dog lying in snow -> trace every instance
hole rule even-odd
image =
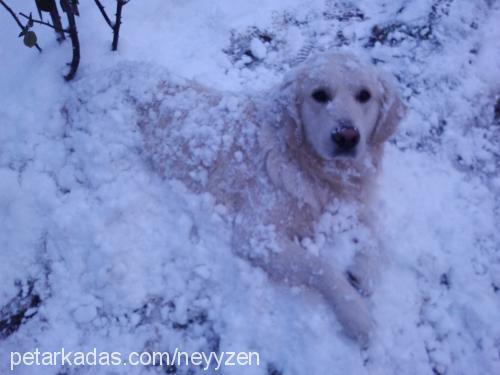
[[[395,130],[404,113],[404,108],[394,88],[373,67],[361,63],[351,55],[326,53],[311,57],[289,74],[282,85],[266,93],[238,94],[215,92],[192,82],[170,79],[160,82],[151,102],[140,105],[140,126],[149,158],[154,169],[167,178],[179,180],[195,193],[210,192],[217,202],[225,206],[234,226],[232,243],[235,253],[263,269],[273,279],[290,285],[307,287],[319,293],[332,308],[346,333],[364,344],[368,342],[372,328],[372,321],[364,294],[369,294],[373,274],[369,246],[358,252],[348,272],[338,269],[322,256],[327,249],[312,250],[307,245],[318,236],[318,223],[335,221],[336,206],[351,205],[361,224],[372,229],[373,219],[368,212],[373,182],[380,164],[384,142]],[[323,234],[327,236],[332,234],[323,225]]]

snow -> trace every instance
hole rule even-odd
[[[69,44],[58,45],[51,30],[36,28],[43,54],[27,49],[17,37],[19,30],[8,14],[1,9],[0,80],[0,373],[9,373],[10,351],[61,350],[156,351],[257,351],[262,355],[260,367],[222,368],[221,373],[270,374],[330,373],[381,374],[499,374],[500,370],[500,210],[499,156],[500,122],[493,110],[500,97],[499,4],[495,1],[426,0],[417,2],[339,2],[318,0],[174,2],[151,0],[147,4],[133,0],[124,9],[124,21],[118,52],[109,52],[111,35],[93,2],[81,2],[78,22],[82,47],[82,63],[75,82],[65,83],[62,78],[70,58]],[[230,228],[220,207],[209,194],[195,195],[178,183],[167,181],[147,168],[135,112],[122,91],[128,85],[142,92],[143,101],[153,98],[150,89],[170,71],[170,81],[193,79],[210,88],[242,92],[268,89],[279,83],[291,66],[312,50],[343,49],[377,61],[382,68],[396,76],[409,110],[406,118],[387,148],[376,202],[384,251],[379,281],[369,302],[377,325],[375,338],[367,351],[343,336],[335,317],[318,295],[272,283],[263,272],[231,253]],[[160,369],[128,366],[124,371],[113,367],[71,368],[19,366],[15,374],[62,374],[160,373]],[[148,72],[138,87],[126,80],[126,69]],[[37,13],[24,2],[13,0],[8,2],[15,10]],[[104,84],[121,81],[109,72],[123,72],[122,83],[101,90]],[[20,312],[25,317],[19,326],[8,320]],[[346,262],[345,250],[339,249],[339,262]],[[223,104],[230,110],[239,104],[230,100]],[[376,36],[371,29],[377,24],[384,31]],[[306,247],[320,246],[321,239],[306,243]],[[86,103],[74,102],[84,96]]]

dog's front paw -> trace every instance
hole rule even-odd
[[[366,348],[369,344],[374,328],[374,322],[371,315],[367,300],[362,297],[353,289],[348,287],[343,290],[338,288],[335,292],[335,297],[329,301],[332,304],[337,317],[342,326],[345,333],[350,337],[358,341],[363,348]]]
[[[346,272],[346,276],[349,282],[361,295],[365,296],[370,296],[373,292],[374,288],[375,272],[373,261],[365,252],[359,252],[356,256],[352,265],[347,268]]]
[[[354,267],[349,267],[346,271],[346,276],[349,282],[362,296],[366,297],[370,296],[373,292],[373,282],[370,277],[365,277],[364,273],[359,269],[353,266]]]
[[[331,269],[322,273],[315,286],[332,308],[346,335],[358,341],[363,347],[367,347],[373,332],[374,324],[369,307],[367,299],[363,298],[360,294],[348,281],[341,273],[337,273],[335,269]]]

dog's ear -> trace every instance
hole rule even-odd
[[[301,101],[300,89],[303,72],[296,70],[287,74],[280,88],[279,100],[285,117],[285,123],[292,127],[297,145],[301,145],[304,139],[304,130],[300,111]]]
[[[378,119],[370,137],[371,143],[378,144],[387,140],[395,131],[399,123],[406,113],[406,107],[402,101],[399,93],[392,79],[388,77],[381,76],[379,79],[381,89],[380,102],[380,107]]]

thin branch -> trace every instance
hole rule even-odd
[[[50,11],[50,16],[53,24],[55,28],[62,30],[63,30],[63,27],[61,19],[55,0],[49,0],[52,4]],[[57,35],[57,40],[60,44],[64,39],[65,41],[65,32],[61,31],[56,31]]]
[[[95,0],[95,2],[105,20],[108,25],[111,29],[114,29],[114,26],[112,22],[106,12],[104,7],[99,0]]]
[[[116,17],[116,18],[113,29],[112,51],[116,51],[118,46],[118,42],[121,23],[122,13],[122,9],[124,5],[129,1],[125,0],[117,0]]]
[[[76,24],[75,17],[74,8],[68,0],[61,0],[61,4],[63,5],[63,9],[66,9],[66,14],[68,21],[69,27],[68,27],[70,38],[72,45],[72,49],[73,53],[72,56],[72,60],[70,64],[70,70],[64,78],[68,81],[73,79],[77,71],[80,61],[80,46]]]
[[[4,6],[4,7],[12,16],[15,20],[19,27],[23,30],[25,29],[25,27],[20,21],[12,9],[2,0],[0,0],[0,4]],[[40,53],[42,50],[38,44],[36,42],[35,46]]]
[[[0,0],[0,4],[2,4],[5,8],[12,16],[15,20],[19,26],[20,28],[24,29],[24,25],[20,22],[13,10],[2,0]]]
[[[47,22],[38,20],[33,20],[32,18],[33,23],[35,23],[47,26],[57,31],[58,32],[69,33],[69,30],[65,29],[60,29],[51,24]],[[31,18],[25,14],[21,12],[19,14],[23,17],[29,19]]]
[[[72,1],[73,11],[74,15],[79,17],[80,15],[78,5],[78,0],[74,0]]]

